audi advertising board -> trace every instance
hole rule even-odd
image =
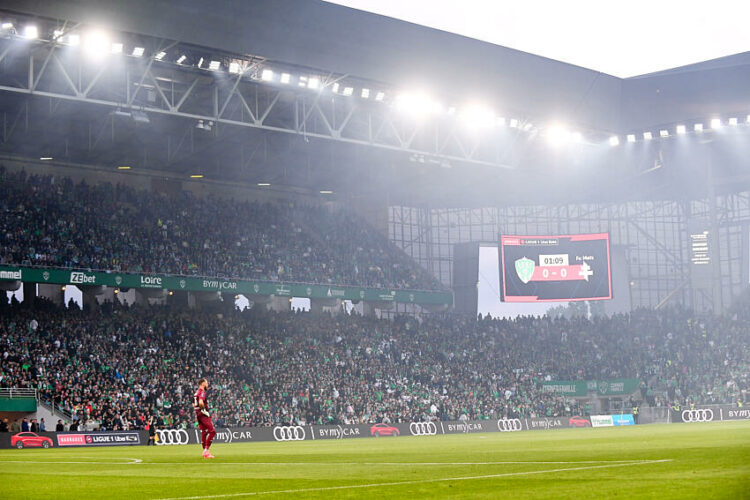
[[[156,429],[156,437],[155,444],[158,446],[182,445],[191,444],[196,444],[201,442],[200,438],[199,431],[195,430],[179,429]],[[193,435],[195,431],[197,438]]]
[[[302,426],[297,425],[295,426],[277,426],[273,427],[272,434],[274,441],[301,441],[308,438],[312,439],[312,428],[308,431]]]
[[[612,299],[612,294],[609,233],[551,236],[517,236],[501,235],[499,244],[501,301],[509,302],[535,302],[558,301],[599,300]]]
[[[632,425],[636,424],[632,414],[576,416],[571,417],[511,418],[460,421],[362,424],[353,425],[256,427],[248,428],[218,428],[214,443],[228,444],[237,442],[274,441],[279,442],[330,439],[414,436],[426,437],[447,434],[493,432],[513,432],[548,429]],[[148,441],[148,433],[144,430],[122,432],[38,433],[53,440],[54,446],[69,447],[145,445]],[[716,405],[682,410],[677,416],[678,422],[695,423],[728,420],[750,419],[750,410],[732,405]],[[191,429],[160,429],[156,431],[157,445],[162,446],[200,444],[200,430]],[[1,433],[0,438],[0,448],[11,448],[11,433]]]
[[[711,422],[715,420],[721,420],[720,416],[716,414],[712,408],[697,408],[695,409],[687,409],[682,411],[681,416],[681,420],[686,423],[707,422]]]
[[[269,441],[273,440],[273,429],[269,427],[255,427],[253,428],[216,428],[216,434],[213,440],[214,443],[230,444],[236,442]],[[159,429],[155,432],[157,437],[156,444],[160,446],[195,444],[201,443],[201,434],[199,429],[194,428],[192,429]]]

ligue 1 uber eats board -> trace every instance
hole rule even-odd
[[[609,238],[608,233],[594,234],[551,236],[500,236],[500,288],[502,300],[506,302],[528,302],[612,299]]]

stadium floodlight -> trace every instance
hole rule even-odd
[[[644,132],[643,135],[643,139],[646,140],[650,140],[654,137],[653,136],[651,132]]]
[[[497,125],[500,126],[505,126],[506,124],[506,118],[504,117],[497,117],[496,122]]]
[[[257,186],[264,187],[272,186],[271,185],[270,183],[260,182],[262,183],[257,183]]]
[[[132,55],[136,57],[142,57],[144,53],[145,49],[144,47],[140,47],[136,46],[133,50]]]
[[[23,34],[24,38],[31,39],[37,39],[38,37],[38,30],[37,26],[33,25],[27,25],[24,30]]]
[[[198,68],[202,68],[201,67],[204,61],[204,59],[205,58],[201,57],[198,62],[197,65]]]
[[[748,115],[747,115],[746,119],[746,123],[750,123],[750,114]]]
[[[695,123],[694,126],[694,131],[697,132],[702,132],[704,127],[702,123]]]
[[[381,91],[382,92],[377,92],[375,97],[375,101],[381,102],[384,100],[385,94],[385,93]]]
[[[187,58],[188,57],[184,54],[183,54],[176,60],[176,64],[182,64]]]
[[[627,134],[626,139],[628,143],[634,143],[636,142],[636,138],[635,134]]]
[[[204,177],[202,174],[193,174],[189,176],[191,177],[189,178],[196,179],[200,179]]]
[[[230,62],[229,67],[229,73],[234,74],[240,74],[241,72],[241,67],[239,63],[237,62]]]
[[[155,59],[160,61],[166,56],[166,52],[162,51],[159,51],[154,57]]]
[[[308,88],[311,89],[318,89],[320,85],[320,79],[317,77],[310,77],[308,81]]]
[[[333,191],[331,190],[320,190],[319,193],[322,194],[333,194]]]
[[[619,137],[615,135],[614,135],[609,138],[609,142],[610,146],[618,146],[620,143]]]
[[[512,128],[517,128],[518,126],[518,119],[512,118],[511,120],[510,118],[509,126]]]
[[[686,126],[681,124],[676,126],[676,134],[680,135],[684,135],[686,132]]]
[[[289,84],[291,79],[291,75],[288,73],[282,73],[280,77],[280,83],[285,84]]]
[[[571,139],[571,134],[564,125],[560,124],[553,124],[545,131],[545,135],[548,142],[550,144],[553,146],[558,146],[563,144],[567,142]]]
[[[533,128],[533,124],[530,122],[526,122],[523,127],[524,132],[525,131],[528,131],[532,129]]]
[[[40,157],[39,159],[42,161],[48,161],[54,159],[51,157]]]
[[[219,70],[221,65],[221,62],[216,60],[211,60],[209,64],[209,68],[207,69],[214,71]]]
[[[272,70],[268,69],[264,69],[261,74],[261,80],[266,81],[271,81],[273,80],[274,74]]]
[[[121,43],[113,43],[111,46],[111,53],[114,54],[118,54],[122,53],[123,49],[123,44]]]
[[[494,113],[492,110],[484,106],[476,104],[472,104],[464,108],[460,111],[460,117],[464,124],[473,127],[487,127],[492,125],[496,122]]]
[[[64,39],[68,45],[73,46],[78,46],[80,43],[80,36],[77,34],[70,34],[66,36],[65,35]]]
[[[13,23],[9,22],[3,22],[0,26],[3,30],[9,30],[13,28],[14,27]]]
[[[332,85],[332,92],[337,93],[338,93],[340,86],[341,85],[337,82]]]
[[[661,129],[659,133],[661,138],[665,138],[669,137],[669,133],[668,130],[664,129]]]
[[[370,90],[367,88],[363,88],[361,91],[361,97],[364,99],[368,99],[370,94]]]
[[[718,129],[722,127],[722,123],[720,118],[712,118],[710,122],[711,129],[715,129],[714,130]]]
[[[107,53],[111,48],[110,42],[106,34],[100,31],[94,31],[86,34],[84,45],[84,51],[90,56],[98,58]]]
[[[53,40],[57,40],[58,39],[64,34],[64,31],[58,29],[53,31]]]
[[[416,118],[421,118],[438,112],[441,108],[439,104],[431,99],[430,95],[420,92],[411,93],[407,92],[398,95],[395,101],[396,107],[398,111],[412,116]]]
[[[306,76],[300,76],[298,80],[298,86],[303,88],[306,87],[308,81],[308,77]]]
[[[117,166],[118,170],[129,170],[132,168],[129,166]]]
[[[353,93],[353,87],[345,87],[342,93],[345,96],[351,96]]]
[[[728,121],[728,124],[731,126],[736,126],[738,123],[738,118],[734,117],[730,117]]]

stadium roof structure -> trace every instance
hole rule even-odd
[[[718,189],[735,190],[750,186],[744,163],[750,116],[750,52],[635,78],[623,79],[526,53],[323,2],[298,0],[216,1],[212,2],[151,0],[79,2],[72,0],[5,0],[0,15],[0,112],[5,120],[0,154],[57,160],[115,168],[125,166],[183,179],[193,175],[248,184],[289,187],[343,200],[359,197],[385,198],[389,204],[455,206],[702,196],[709,174]]]

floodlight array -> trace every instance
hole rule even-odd
[[[639,133],[632,132],[625,135],[626,143],[633,143],[638,142],[639,136],[644,143],[658,138],[664,140],[671,139],[686,135],[690,133],[699,134],[714,132],[719,132],[726,127],[733,128],[750,125],[750,113],[742,121],[738,115],[729,116],[725,118],[719,117],[715,115],[705,120],[693,120],[690,126],[684,123],[675,124],[671,126],[654,128],[653,130],[646,130]],[[618,138],[617,143],[610,139],[610,145],[620,145],[619,136],[612,136]]]
[[[481,103],[470,102],[460,106],[448,105],[420,90],[401,91],[372,82],[307,69],[267,62],[259,58],[238,58],[174,44],[163,48],[149,49],[142,43],[119,40],[104,31],[84,28],[68,31],[58,26],[45,32],[36,22],[19,23],[14,19],[0,19],[0,38],[15,38],[28,41],[51,42],[63,47],[81,50],[93,59],[102,59],[107,56],[150,59],[154,63],[175,65],[213,73],[217,78],[226,75],[249,79],[280,88],[303,89],[346,99],[355,99],[390,106],[406,119],[421,120],[440,116],[455,117],[457,123],[473,131],[482,131],[497,128],[508,128],[527,132],[538,131],[553,146],[578,143],[601,144],[606,142],[613,147],[656,140],[671,140],[687,134],[717,133],[723,129],[750,125],[750,113],[743,121],[736,115],[723,118],[715,115],[705,120],[692,122],[692,126],[684,123],[644,130],[606,136],[599,132],[582,133],[557,123],[537,128],[529,119],[504,115]]]

